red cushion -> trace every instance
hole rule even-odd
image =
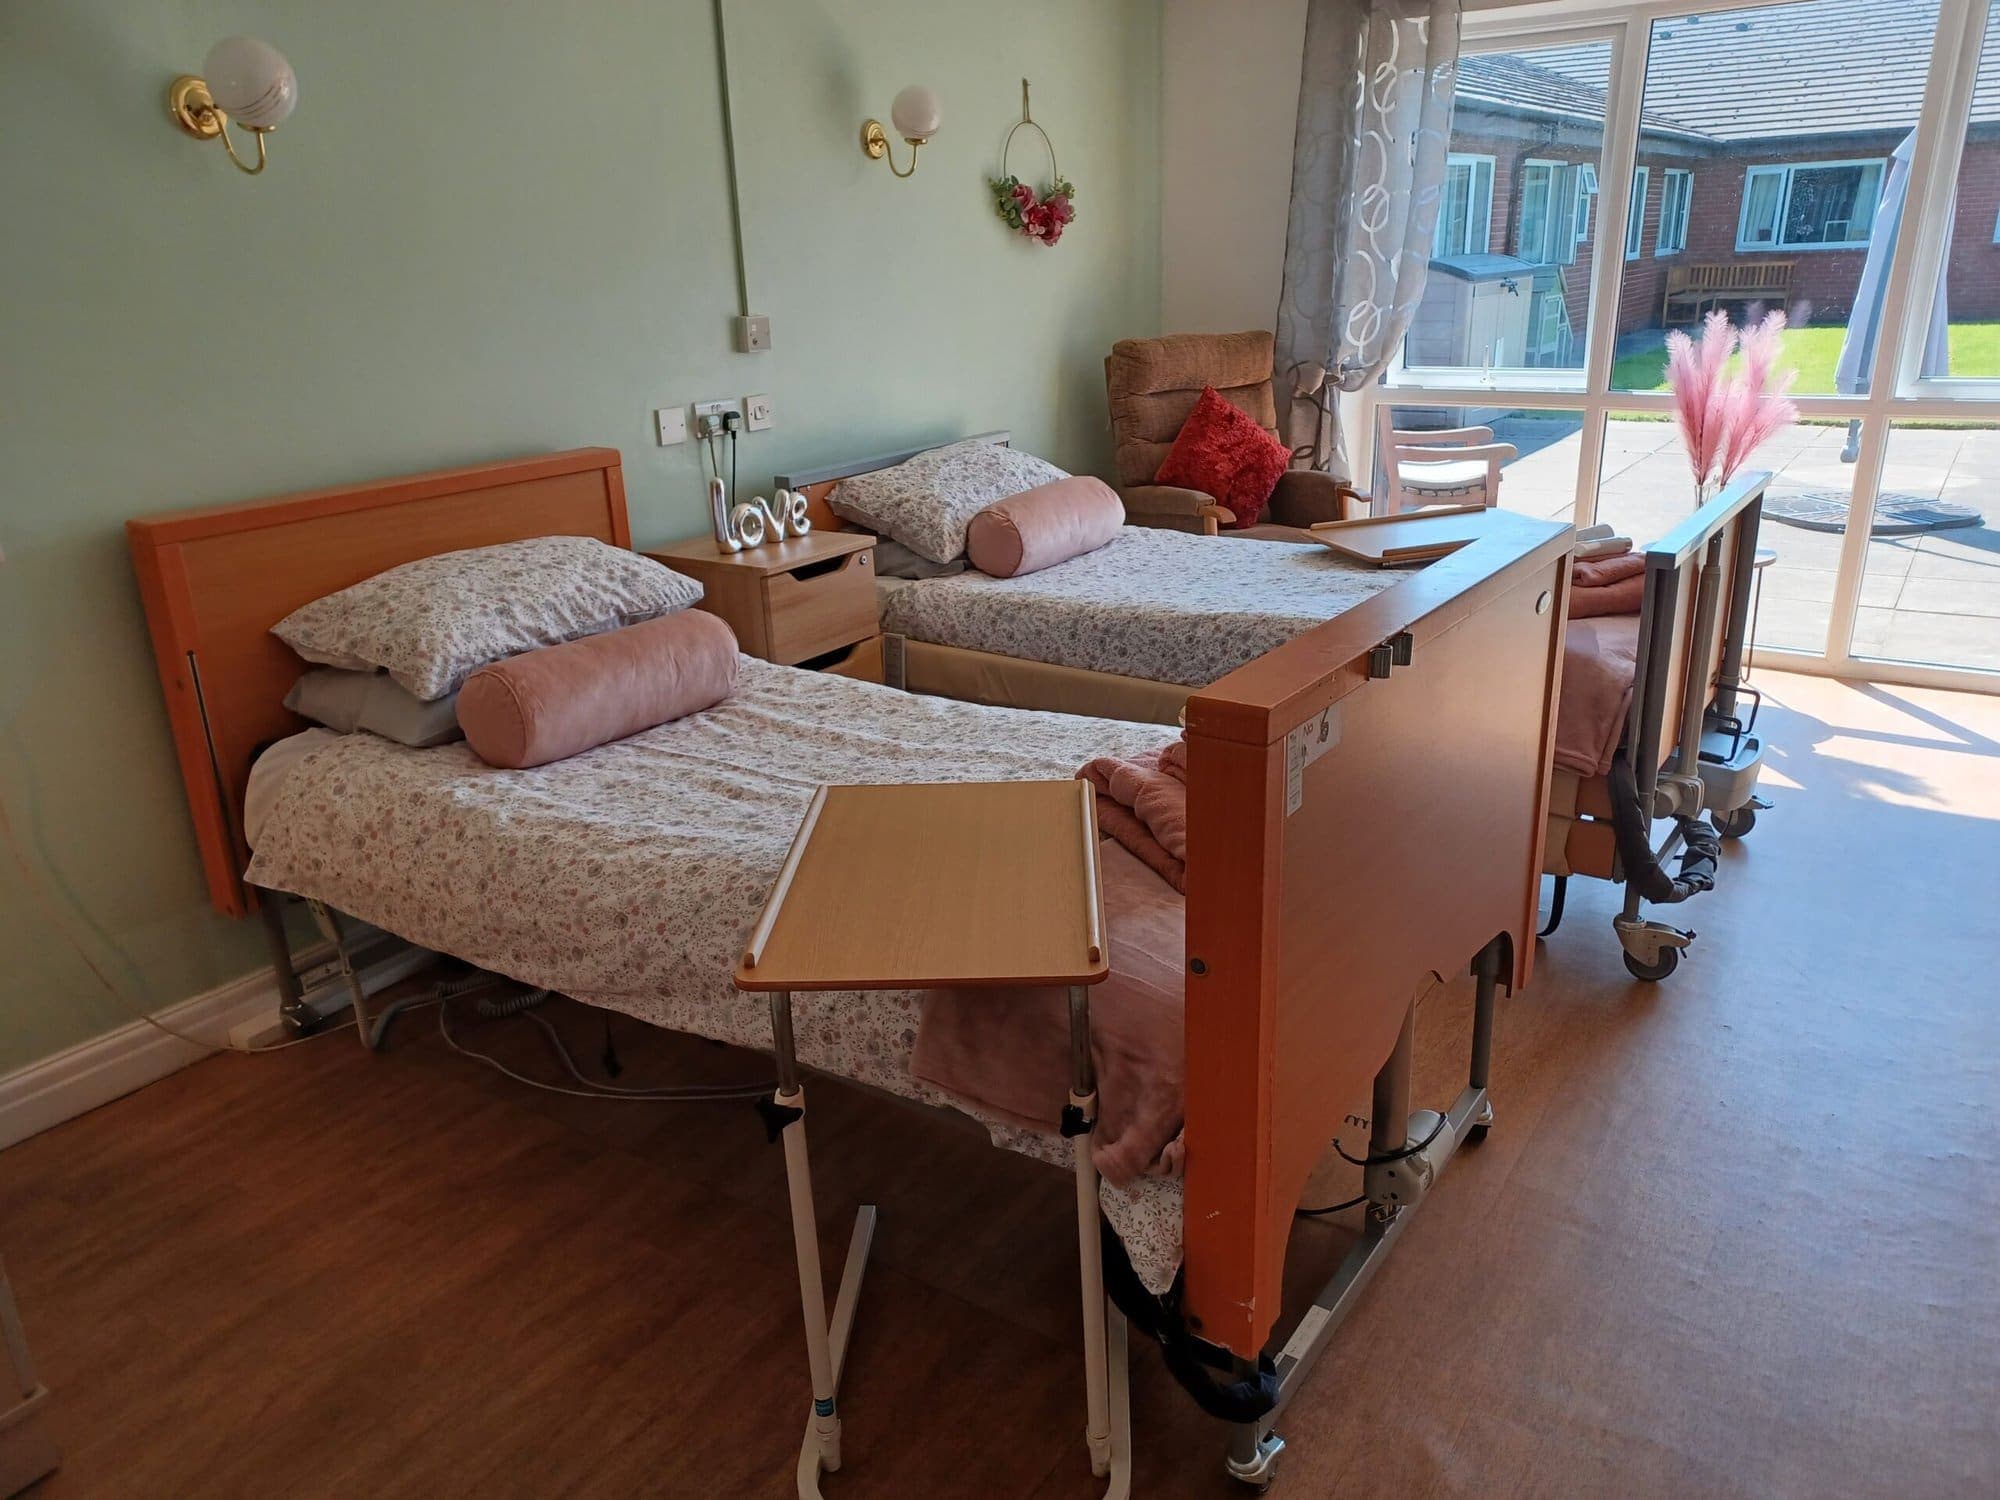
[[[1231,511],[1240,526],[1257,523],[1291,457],[1279,440],[1210,387],[1205,387],[1156,476],[1155,483],[1202,491]]]

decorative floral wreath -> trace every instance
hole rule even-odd
[[[1002,176],[988,179],[998,217],[1011,229],[1032,241],[1051,247],[1058,243],[1066,227],[1074,220],[1075,185],[1058,170],[1052,142],[1040,125],[1033,121],[1029,109],[1029,83],[1023,78],[1023,117],[1010,131],[1003,146]],[[1007,169],[1008,153],[1015,135],[1025,126],[1040,135],[1049,154],[1049,179],[1039,194]]]

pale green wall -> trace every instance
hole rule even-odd
[[[42,916],[10,862],[0,860],[0,1070],[43,1055],[129,1019],[97,989],[71,941],[153,1007],[197,993],[258,963],[255,933],[206,909],[120,526],[131,515],[572,445],[620,447],[638,540],[668,540],[704,525],[696,450],[652,445],[651,406],[762,390],[775,397],[778,430],[743,442],[743,478],[996,426],[1071,468],[1108,461],[1100,361],[1113,338],[1156,330],[1158,23],[1151,0],[726,0],[752,301],[774,320],[774,353],[737,356],[727,342],[735,300],[712,10],[708,1],[126,0],[6,0],[0,9],[0,758],[0,798],[62,918]],[[294,60],[302,101],[256,181],[167,126],[162,91],[223,34],[263,35]],[[1080,192],[1078,225],[1053,252],[1009,239],[990,215],[983,179],[1017,110],[1022,74]],[[912,181],[894,181],[856,145],[859,122],[912,80],[939,90],[947,123]]]

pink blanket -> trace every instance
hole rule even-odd
[[[1184,894],[1187,830],[1186,741],[1178,739],[1157,752],[1142,752],[1128,760],[1102,756],[1086,764],[1078,774],[1097,789],[1097,810],[1100,832],[1118,843],[1179,892]]]
[[[1639,621],[1635,613],[1572,620],[1567,627],[1554,759],[1556,765],[1587,777],[1607,772],[1624,729],[1633,694]]]
[[[1645,580],[1642,575],[1633,575],[1604,586],[1585,586],[1579,583],[1571,588],[1569,611],[1571,620],[1617,615],[1636,616],[1642,608]]]
[[[1091,1140],[1092,1158],[1105,1179],[1120,1186],[1143,1174],[1180,1175],[1184,1098],[1183,980],[1185,904],[1151,869],[1115,842],[1100,845],[1111,967],[1111,976],[1091,991],[1091,1031],[1099,1091],[1099,1118]],[[1055,1132],[1069,1094],[1068,1013],[1065,991],[1047,987],[926,991],[910,1069],[916,1077],[992,1114],[1028,1128]]]

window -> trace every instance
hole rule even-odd
[[[1433,258],[1488,252],[1490,248],[1491,201],[1495,162],[1492,156],[1452,153],[1448,158],[1433,246]]]
[[[1692,171],[1668,169],[1663,174],[1660,216],[1656,233],[1656,255],[1663,256],[1680,252],[1686,248],[1691,203]]]
[[[1737,242],[1737,250],[1835,248],[1867,245],[1882,184],[1884,160],[1871,160],[1753,166],[1746,173]]]
[[[1577,166],[1576,209],[1572,237],[1574,246],[1579,246],[1589,239],[1592,210],[1598,187],[1595,166],[1589,163],[1584,163]]]
[[[1637,258],[1641,252],[1649,171],[1647,167],[1642,166],[1635,169],[1626,233],[1625,255],[1628,260]]]
[[[1523,163],[1521,177],[1521,204],[1516,253],[1523,259],[1543,263],[1573,264],[1581,237],[1578,226],[1587,215],[1587,207],[1580,208],[1579,164],[1532,160]]]

